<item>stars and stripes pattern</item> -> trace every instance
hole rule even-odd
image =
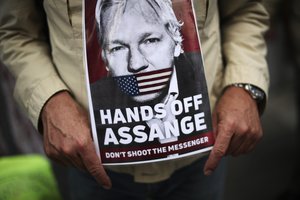
[[[161,90],[169,83],[170,77],[171,77],[173,68],[165,68],[165,69],[148,72],[140,73],[132,75],[121,76],[115,77],[114,78],[117,82],[118,85],[122,92],[123,92],[128,95],[133,96],[149,94],[157,92]]]

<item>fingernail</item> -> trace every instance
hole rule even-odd
[[[111,189],[111,186],[109,185],[102,185],[103,188],[107,190]]]
[[[212,174],[212,170],[207,170],[203,173],[207,176],[210,176]]]
[[[106,182],[102,185],[104,189],[108,190],[111,189],[112,185],[112,184],[110,180],[109,178],[107,182]]]

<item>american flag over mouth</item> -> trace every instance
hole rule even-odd
[[[173,67],[169,68],[166,68],[161,70],[157,70],[149,72],[140,73],[132,75],[121,76],[115,77],[114,78],[117,82],[120,89],[126,94],[132,96],[142,95],[154,93],[159,91],[163,89],[168,83],[172,74]]]

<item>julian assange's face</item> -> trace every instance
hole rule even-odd
[[[133,3],[128,3],[125,11],[121,18],[114,23],[110,21],[111,22],[106,23],[106,28],[111,30],[106,31],[104,48],[103,49],[103,56],[112,76],[121,76],[130,75],[173,67],[174,53],[176,44],[172,38],[167,32],[163,24],[160,23],[153,20],[146,20],[139,10],[134,7]],[[151,100],[158,96],[161,92],[161,91],[150,94],[142,95],[132,97],[135,101],[142,102],[147,100]],[[110,12],[111,7],[107,12]]]

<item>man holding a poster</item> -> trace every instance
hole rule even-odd
[[[83,57],[82,24],[82,0],[47,0],[43,1],[29,0],[0,0],[0,57],[3,62],[14,74],[17,80],[15,91],[16,97],[36,127],[43,133],[45,150],[47,155],[57,161],[78,168],[70,170],[70,182],[73,199],[144,199],[148,198],[161,199],[221,199],[223,194],[224,172],[222,158],[229,154],[235,156],[247,153],[252,150],[262,136],[262,132],[259,113],[262,113],[266,98],[262,94],[268,92],[268,71],[265,59],[266,48],[263,36],[268,26],[268,16],[260,0],[229,0],[225,1],[209,0],[172,0],[173,5],[178,2],[177,7],[182,15],[191,15],[195,10],[204,61],[208,92],[213,113],[213,124],[215,140],[215,144],[208,158],[207,157],[194,160],[190,157],[169,161],[147,164],[110,167],[106,171],[96,153],[91,136],[91,130],[87,113],[88,105]],[[151,0],[110,0],[108,4],[124,2],[138,3]],[[145,44],[155,45],[158,41],[156,38],[148,40]],[[170,0],[152,0],[152,1],[159,5]],[[111,52],[117,52],[124,49],[118,46]],[[84,3],[91,3],[96,5],[96,1],[90,0]],[[112,190],[104,190],[97,182],[104,187]],[[120,44],[120,40],[113,43]],[[85,173],[77,169],[90,172]],[[176,42],[174,46],[176,52]]]

